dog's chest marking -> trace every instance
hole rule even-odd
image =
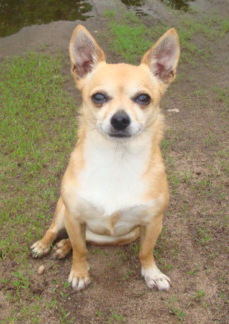
[[[145,190],[145,184],[143,181],[142,176],[145,170],[149,156],[149,151],[145,149],[138,152],[136,148],[133,150],[118,145],[109,147],[94,147],[92,144],[85,148],[85,156],[86,164],[80,175],[79,182],[79,186],[77,190],[77,196],[78,206],[81,216],[91,230],[100,234],[116,235],[119,236],[129,232],[132,228],[145,222],[144,215],[139,220],[139,215],[147,208],[155,204],[155,201],[145,202],[143,198]]]

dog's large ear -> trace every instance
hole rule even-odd
[[[98,63],[105,60],[105,55],[103,51],[99,46],[95,40],[85,27],[81,25],[78,25],[73,32],[70,42],[69,50],[70,54],[70,57],[72,65],[72,72],[77,79],[84,78],[87,74],[91,72]]]
[[[141,63],[148,65],[153,74],[167,85],[172,82],[175,78],[177,65],[178,63],[180,53],[180,49],[178,37],[176,30],[173,28],[167,31],[156,43],[151,49],[146,52],[142,59]]]

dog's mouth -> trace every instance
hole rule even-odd
[[[120,140],[126,140],[131,139],[135,137],[141,133],[142,129],[141,127],[136,128],[138,129],[133,129],[129,128],[124,130],[116,130],[112,127],[102,127],[102,124],[97,124],[97,128],[101,134],[107,138],[107,139]]]
[[[108,136],[114,138],[130,138],[132,135],[128,133],[124,133],[119,132],[115,133],[108,133]]]

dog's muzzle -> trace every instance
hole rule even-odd
[[[132,136],[130,135],[132,134],[128,131],[128,127],[131,123],[131,120],[127,113],[123,110],[119,110],[113,115],[110,122],[111,126],[110,129],[109,136],[114,137],[123,138]]]

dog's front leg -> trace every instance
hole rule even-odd
[[[63,201],[61,197],[60,197],[57,203],[52,223],[42,239],[34,243],[31,247],[32,256],[35,258],[41,257],[47,254],[49,251],[52,244],[56,238],[58,234],[64,227],[64,218],[65,206]]]
[[[151,288],[156,287],[160,290],[168,290],[170,286],[170,279],[160,271],[156,265],[153,254],[153,250],[155,246],[157,240],[162,228],[162,221],[163,215],[161,214],[153,218],[153,219],[150,223],[145,226],[141,226],[140,229],[141,248],[140,249],[139,258],[142,266],[141,273],[145,280],[148,287]]]
[[[65,214],[65,226],[70,239],[73,251],[73,258],[71,271],[68,279],[69,283],[71,283],[73,288],[78,291],[84,289],[90,283],[89,272],[89,267],[87,261],[87,257],[86,238],[85,236],[86,228],[85,224],[81,224],[78,217],[70,213],[66,207]]]

